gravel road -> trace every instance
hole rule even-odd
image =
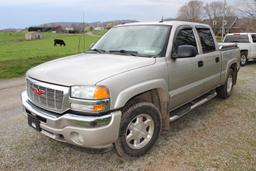
[[[252,63],[240,70],[238,83],[234,90],[232,97],[226,100],[216,98],[204,105],[198,108],[185,117],[172,124],[171,129],[167,134],[161,136],[154,147],[146,156],[130,161],[124,161],[117,156],[114,151],[110,149],[106,152],[99,150],[84,149],[57,142],[46,137],[36,132],[27,126],[27,121],[23,118],[20,100],[20,92],[25,89],[23,78],[6,81],[0,81],[0,170],[256,170],[256,63]]]

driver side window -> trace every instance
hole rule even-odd
[[[179,29],[175,36],[172,50],[172,55],[173,57],[177,57],[178,47],[182,45],[191,45],[195,47],[197,50],[197,45],[194,33],[193,34],[193,29],[190,27],[185,28]]]

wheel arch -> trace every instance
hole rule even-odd
[[[167,85],[165,81],[163,80],[150,80],[152,81],[148,81],[145,83],[138,84],[128,88],[120,93],[115,104],[115,108],[120,108],[125,109],[125,106],[130,105],[128,104],[139,102],[137,101],[142,101],[149,102],[155,105],[159,110],[161,114],[161,120],[162,130],[168,130],[169,128],[169,116],[168,109],[169,99],[169,95]]]
[[[248,51],[250,50],[246,49],[241,49],[240,51],[241,55],[242,53],[246,53],[247,57],[248,55]]]

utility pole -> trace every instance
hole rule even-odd
[[[222,42],[224,40],[225,30],[225,25],[226,21],[225,23],[226,8],[226,0],[224,0],[223,13],[222,26]]]

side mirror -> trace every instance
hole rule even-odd
[[[182,45],[178,47],[177,57],[175,58],[186,58],[195,57],[198,53],[197,49],[195,49],[197,48],[191,45]]]

